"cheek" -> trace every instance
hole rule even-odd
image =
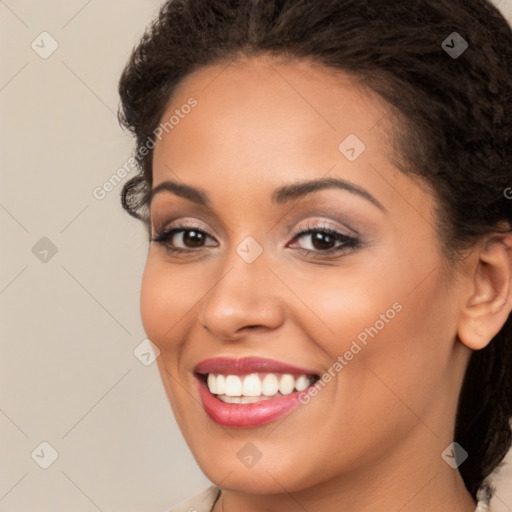
[[[162,313],[165,309],[165,303],[168,299],[165,293],[164,279],[158,275],[156,265],[152,264],[152,259],[148,256],[143,274],[141,286],[140,307],[141,318],[146,335],[161,349],[160,343],[163,332],[163,318]]]
[[[342,396],[341,400],[345,405],[354,401],[354,397],[369,396],[372,407],[361,406],[356,398],[354,414],[359,414],[366,410],[379,410],[387,403],[392,405],[397,401],[394,392],[411,404],[419,403],[420,409],[430,401],[429,393],[438,389],[440,383],[447,373],[456,332],[456,300],[441,278],[435,253],[418,253],[411,264],[411,250],[394,253],[362,266],[365,271],[340,272],[330,279],[307,286],[305,281],[300,283],[300,288],[318,316],[309,313],[302,322],[302,326],[330,358],[329,365],[333,365],[341,355],[342,363],[333,369],[340,376],[335,385]]]
[[[444,390],[450,381],[450,362],[456,330],[452,303],[444,291],[438,275],[432,275],[430,280],[425,282],[412,293],[398,281],[392,291],[385,294],[383,302],[378,301],[368,308],[365,315],[353,311],[353,323],[350,330],[351,335],[344,343],[348,354],[352,359],[343,370],[340,390],[343,402],[351,404],[353,424],[365,424],[377,428],[379,421],[391,423],[392,429],[406,428],[416,421],[410,410],[420,417],[430,417],[436,405],[450,398]],[[350,344],[352,340],[362,349],[352,357]],[[392,315],[384,309],[394,302],[397,307]],[[384,320],[376,321],[376,314],[384,313]],[[364,342],[359,342],[362,333]],[[394,417],[395,421],[390,421],[389,417]]]
[[[404,311],[411,311],[409,293],[422,268],[413,271],[407,270],[397,260],[395,254],[383,255],[382,250],[378,259],[369,254],[357,260],[357,265],[349,265],[333,269],[332,273],[318,272],[316,280],[306,275],[301,280],[294,279],[294,291],[311,310],[302,317],[303,327],[317,343],[321,344],[333,359],[349,350],[353,341],[357,341],[361,347],[369,346],[371,341],[379,337],[389,337],[405,315]]]
[[[169,350],[171,340],[176,338],[176,334],[181,327],[181,320],[194,313],[193,309],[204,293],[203,289],[197,279],[186,270],[178,266],[171,267],[160,257],[149,254],[146,263],[141,284],[140,308],[141,318],[146,334],[158,347],[162,351]]]

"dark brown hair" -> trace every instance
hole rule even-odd
[[[171,0],[165,3],[135,49],[120,79],[119,90],[121,98],[120,122],[136,136],[139,173],[125,184],[122,193],[122,203],[127,212],[149,224],[147,205],[152,182],[152,150],[143,156],[141,150],[156,138],[154,132],[175,89],[186,76],[202,66],[265,54],[294,59],[304,59],[347,73],[379,94],[390,106],[386,121],[394,141],[394,161],[404,173],[417,176],[428,184],[438,200],[438,231],[448,254],[454,257],[483,235],[496,231],[499,225],[507,233],[512,227],[512,204],[505,191],[512,187],[512,30],[499,11],[486,0]],[[468,489],[474,497],[486,478],[501,462],[511,445],[512,387],[512,316],[487,347],[472,354],[460,395],[454,438],[470,455],[459,469]],[[461,55],[450,55],[446,49],[455,45],[453,38],[460,36],[469,46]]]

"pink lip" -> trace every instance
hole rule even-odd
[[[288,373],[294,375],[313,375],[316,373],[314,370],[296,367],[279,361],[269,359],[252,357],[239,359],[223,357],[202,360],[194,369],[195,373],[205,374],[210,373],[218,374],[218,373],[234,375],[243,375],[251,373]]]
[[[226,403],[220,400],[211,394],[205,382],[198,377],[199,391],[203,406],[207,414],[213,421],[222,426],[234,428],[249,428],[259,426],[273,421],[284,415],[300,405],[299,397],[299,392],[295,392],[289,395],[281,396],[259,402],[248,404],[236,404]]]
[[[315,375],[314,371],[293,366],[270,359],[252,358],[237,359],[227,358],[215,358],[202,361],[195,367],[195,371],[202,403],[206,413],[213,421],[222,426],[234,428],[251,428],[272,422],[286,414],[300,405],[299,395],[307,390],[248,404],[233,404],[223,402],[210,392],[202,375],[209,373],[219,374],[242,375],[252,373],[288,373],[294,375]]]

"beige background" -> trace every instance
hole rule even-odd
[[[0,70],[0,230],[3,242],[0,260],[0,333],[2,346],[0,365],[0,512],[116,511],[159,512],[210,485],[190,455],[173,418],[155,364],[146,366],[132,353],[145,337],[139,315],[139,289],[146,248],[145,234],[141,225],[122,211],[119,200],[120,184],[101,201],[92,194],[131,156],[132,140],[117,126],[117,80],[133,45],[158,9],[160,0],[0,0],[1,65]],[[512,511],[512,471],[499,486],[495,512]],[[59,455],[47,470],[39,466],[51,461],[51,449],[39,443],[48,442]],[[500,0],[499,5],[512,21],[512,0]],[[55,44],[59,47],[45,59],[41,57]]]

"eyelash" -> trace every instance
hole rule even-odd
[[[328,235],[334,239],[334,242],[339,242],[343,244],[324,250],[310,250],[299,247],[298,250],[307,256],[312,252],[315,256],[326,257],[335,255],[340,256],[361,246],[359,239],[355,237],[341,233],[329,227],[322,225],[308,225],[306,228],[296,233],[292,239],[293,242],[307,235],[318,233]],[[175,234],[184,232],[193,231],[197,232],[206,237],[211,238],[204,230],[192,225],[180,225],[170,229],[164,230],[154,235],[150,240],[161,245],[172,255],[182,255],[194,252],[203,251],[205,247],[185,249],[174,247],[169,243]]]

